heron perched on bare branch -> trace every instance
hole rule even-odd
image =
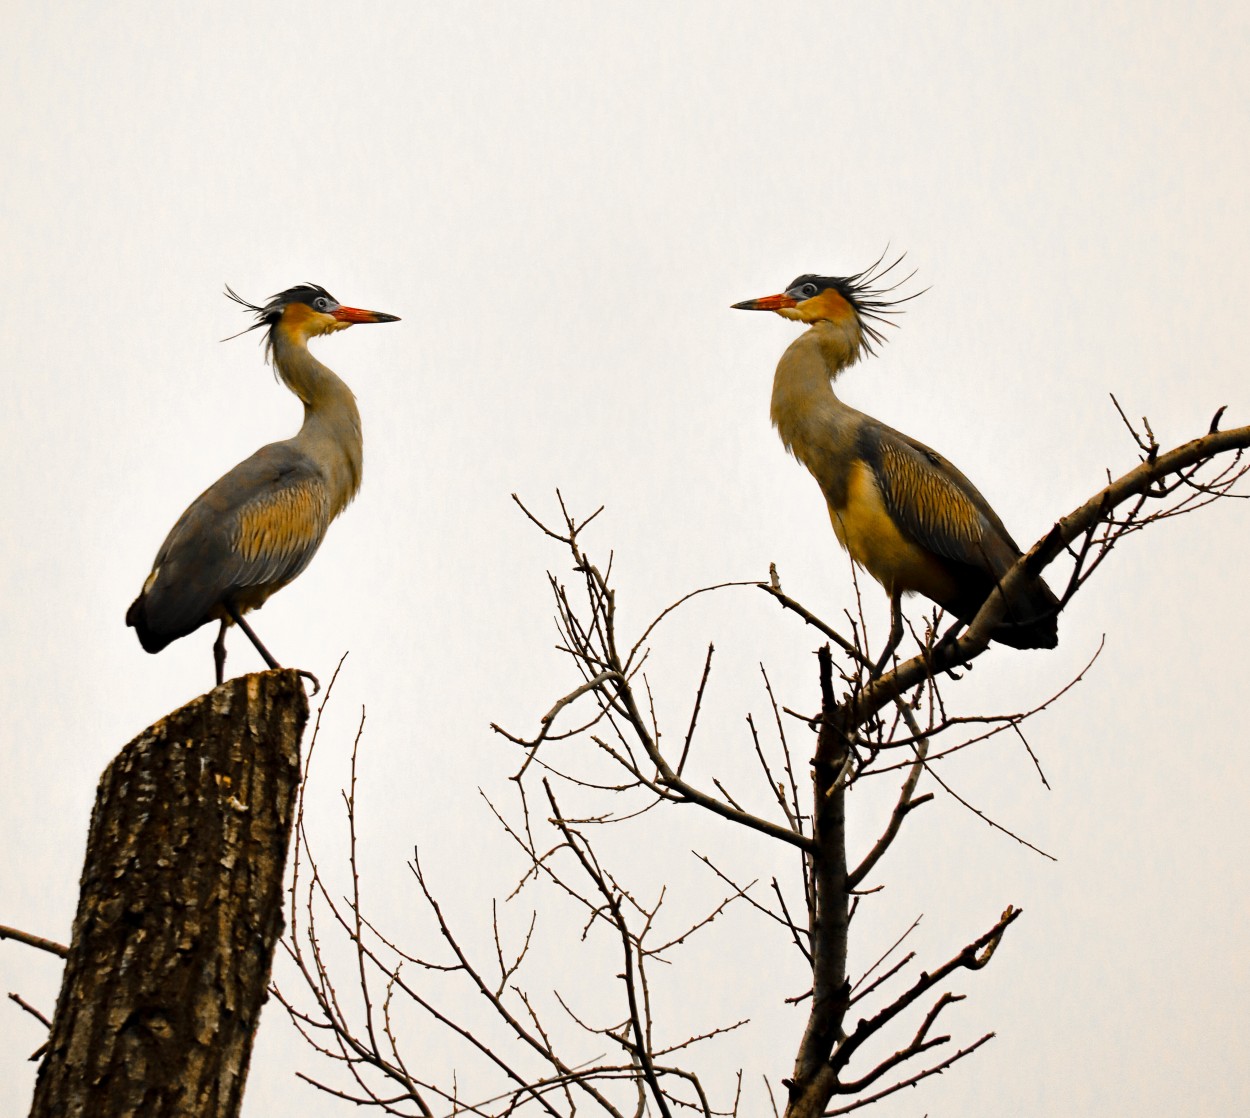
[[[397,316],[340,305],[324,288],[306,283],[281,292],[262,307],[247,302],[227,287],[226,294],[257,317],[249,330],[267,328],[264,350],[278,377],[304,403],[304,422],[295,437],[263,447],[213,484],[186,509],[161,546],[140,594],[126,612],[126,624],[135,628],[143,648],[153,654],[212,620],[221,624],[213,649],[217,683],[223,682],[226,630],[232,622],[244,631],[270,668],[280,667],[242,616],[257,608],[306,569],[332,521],[359,491],[362,469],[362,431],[355,398],[346,384],[307,350],[308,339],[362,323],[398,321]]]
[[[865,271],[847,278],[801,274],[783,293],[737,303],[734,309],[771,311],[811,327],[787,347],[776,369],[770,415],[785,447],[808,468],[822,489],[837,539],[855,561],[881,583],[892,599],[891,650],[901,637],[900,597],[917,591],[968,624],[1022,553],[996,513],[966,476],[933,449],[844,404],[833,392],[832,381],[884,339],[879,328],[902,300],[888,297],[900,284],[882,287],[881,282],[900,260],[881,269],[881,259]],[[1039,577],[1006,604],[1004,619],[991,631],[991,639],[1018,649],[1056,647],[1058,600]]]

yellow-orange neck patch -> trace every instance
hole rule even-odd
[[[350,323],[337,320],[331,315],[320,312],[302,303],[292,303],[285,307],[277,327],[289,342],[302,343],[311,337],[347,328]]]
[[[858,321],[858,314],[849,301],[833,288],[826,288],[814,296],[798,303],[792,308],[779,309],[778,313],[789,319],[810,323],[821,321],[828,321],[840,324],[850,321]]]

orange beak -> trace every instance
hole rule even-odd
[[[732,305],[731,309],[775,311],[796,306],[798,301],[791,295],[784,293],[736,303]]]
[[[349,324],[374,323],[400,321],[398,316],[340,305],[331,312],[333,317],[338,320]]]

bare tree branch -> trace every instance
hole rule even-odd
[[[0,940],[10,939],[34,947],[62,958],[68,956],[68,947],[57,942],[7,926],[0,925]]]
[[[337,1063],[350,1082],[321,1089],[390,1114],[473,1114],[499,1118],[526,1110],[547,1113],[737,1115],[741,1104],[742,1072],[718,1110],[690,1055],[744,1024],[730,1019],[665,1039],[651,988],[687,957],[684,946],[731,911],[796,947],[811,984],[791,1004],[805,1004],[808,1017],[787,1081],[786,1118],[849,1113],[941,1073],[988,1042],[993,1032],[961,1047],[935,1029],[944,1011],[964,995],[940,987],[957,971],[976,972],[988,963],[1019,910],[1009,906],[995,924],[932,971],[917,968],[915,951],[899,952],[913,925],[853,983],[847,971],[850,929],[870,876],[878,875],[910,812],[933,798],[924,775],[996,830],[1035,848],[952,790],[933,767],[937,760],[1010,730],[1045,784],[1042,755],[1024,735],[1024,724],[1082,681],[1096,657],[1046,700],[1006,714],[963,713],[953,701],[964,667],[983,654],[1018,587],[1062,556],[1067,565],[1062,609],[1128,535],[1228,496],[1245,475],[1250,426],[1220,432],[1218,411],[1207,434],[1165,453],[1145,418],[1134,424],[1115,400],[1141,461],[1054,525],[1012,568],[969,625],[944,624],[939,610],[907,622],[917,655],[871,656],[858,571],[849,563],[855,602],[835,628],[782,591],[775,565],[764,582],[725,582],[677,595],[651,621],[627,633],[621,626],[610,551],[605,566],[592,561],[582,534],[603,510],[578,521],[557,491],[558,514],[550,526],[513,497],[529,521],[568,551],[572,577],[549,575],[559,650],[572,662],[572,677],[528,737],[491,727],[527,753],[509,788],[517,801],[482,796],[523,862],[503,903],[491,901],[488,946],[479,960],[414,853],[410,868],[422,909],[434,929],[437,958],[420,958],[399,948],[365,916],[357,849],[355,758],[343,801],[348,826],[347,891],[339,896],[309,853],[302,812],[292,897],[301,899],[288,950],[311,997],[311,1009],[282,1002],[314,1049]],[[652,646],[665,620],[696,596],[741,586],[757,587],[833,644],[818,650],[820,713],[783,726],[783,706],[760,665],[775,732],[747,712],[744,751],[768,787],[710,767],[728,751],[722,741],[695,754],[695,733],[707,734],[713,644],[708,640],[697,685],[674,713],[655,674]],[[696,856],[717,876],[719,895],[705,901],[619,870],[604,829],[634,827],[677,804],[694,805],[711,819],[783,845],[771,848],[788,873],[740,873],[713,850]],[[545,952],[542,913],[560,905],[560,924],[619,959],[605,988],[535,992],[530,973]],[[471,1054],[494,1085],[465,1092],[455,1074],[440,1079],[405,1050],[392,1008],[403,1002]],[[860,779],[900,771],[897,793],[871,824],[876,840],[850,864],[846,847],[848,793]],[[343,937],[354,959],[350,985],[336,982],[322,944],[332,935]],[[798,711],[815,707],[810,686],[789,700]],[[487,1010],[486,1026],[464,1014],[469,1000]],[[862,1067],[870,1040],[888,1053]],[[505,920],[508,904],[529,904],[522,918]],[[930,1053],[947,1044],[956,1050],[935,1064]],[[781,1110],[765,1077],[772,1112]],[[799,779],[809,753],[809,780]]]

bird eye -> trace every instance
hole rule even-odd
[[[816,295],[817,291],[816,285],[812,283],[807,283],[802,286],[801,291],[805,298],[810,298]]]
[[[323,296],[316,298],[313,304],[314,308],[320,311],[329,311],[329,300]]]

